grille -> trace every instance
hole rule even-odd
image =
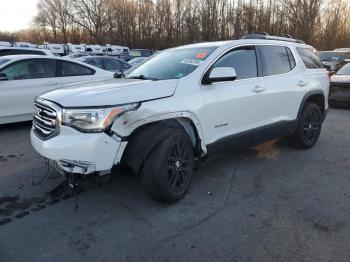
[[[36,101],[34,104],[33,125],[34,132],[40,137],[42,138],[46,138],[46,139],[53,136],[58,131],[57,118],[57,114],[56,110],[49,106],[43,103]]]

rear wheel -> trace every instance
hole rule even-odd
[[[193,147],[189,138],[185,132],[180,129],[174,129],[170,136],[166,139],[160,142],[150,153],[144,163],[141,174],[146,191],[155,201],[173,203],[183,198],[191,182],[193,170]]]
[[[305,107],[301,115],[296,132],[290,138],[291,144],[299,148],[306,149],[311,148],[317,141],[319,137],[321,131],[322,123],[322,113],[318,105],[314,103],[308,103]]]

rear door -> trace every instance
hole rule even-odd
[[[263,65],[263,73],[268,92],[267,101],[267,116],[268,126],[272,127],[267,133],[268,137],[272,137],[279,136],[279,134],[269,134],[269,132],[278,132],[285,133],[285,129],[289,129],[288,124],[292,125],[294,120],[296,119],[300,104],[306,89],[309,84],[307,78],[304,74],[305,70],[300,70],[296,65],[295,56],[289,47],[281,45],[259,45],[259,49],[261,54]]]
[[[14,119],[14,121],[28,120],[31,119],[33,104],[35,97],[45,92],[55,89],[56,63],[56,59],[28,59],[15,62],[1,69],[0,72],[7,74],[8,80],[0,82],[0,121],[6,119]]]
[[[77,63],[72,62],[63,60],[58,60],[58,75],[57,82],[60,87],[64,86],[65,85],[74,83],[83,82],[94,80],[99,78],[95,75],[96,71],[95,70]],[[104,76],[99,77],[103,79]]]

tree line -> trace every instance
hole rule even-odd
[[[0,39],[36,42],[75,43],[115,44],[138,48],[162,49],[187,43],[233,39],[251,32],[267,32],[274,35],[289,34],[315,46],[320,50],[333,49],[337,47],[350,47],[350,21],[348,17],[350,8],[348,0],[40,0],[37,7],[38,13],[33,19],[32,26],[28,29],[13,33],[0,32]]]

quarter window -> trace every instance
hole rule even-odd
[[[4,68],[1,72],[6,74],[9,80],[17,80],[30,79],[47,78],[56,77],[56,61],[52,59],[32,59],[30,60],[26,60],[14,63]]]
[[[300,56],[306,67],[310,69],[314,69],[323,68],[323,66],[318,55],[317,54],[313,49],[309,48],[302,48],[298,47],[297,50],[297,51]]]
[[[249,47],[244,47],[233,50],[221,57],[213,66],[213,68],[220,67],[231,67],[235,69],[237,77],[236,78],[237,80],[242,79],[253,78],[257,77],[257,62],[255,48],[251,46],[247,46]]]
[[[270,45],[272,46],[260,46],[261,53],[264,63],[264,76],[274,75],[286,73],[290,71],[295,65],[295,62],[293,56],[289,49],[289,53],[288,55],[288,50],[286,47],[282,46],[274,46]]]
[[[62,61],[61,64],[61,76],[65,77],[70,76],[76,76],[91,75],[95,73],[94,70],[91,69],[82,65],[66,61]]]

